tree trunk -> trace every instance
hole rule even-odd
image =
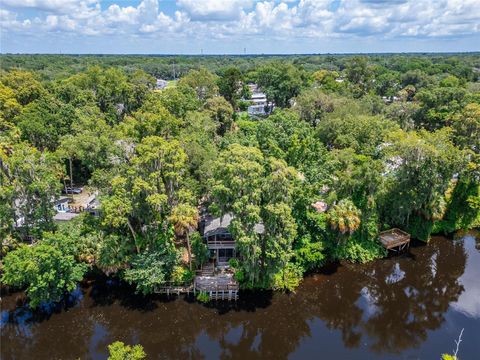
[[[69,157],[70,176],[70,186],[72,190],[73,188],[73,162],[71,157]],[[73,196],[73,193],[72,194]]]
[[[189,265],[189,269],[192,270],[192,261],[191,246],[189,237],[189,233],[187,231],[186,237],[187,245],[188,257]]]
[[[131,233],[133,237],[136,249],[137,254],[141,253],[140,252],[140,249],[137,243],[136,238],[136,234],[131,224],[129,219],[127,217],[127,224]]]

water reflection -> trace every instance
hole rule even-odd
[[[455,326],[466,320],[478,328],[480,324],[480,287],[477,281],[480,275],[480,253],[476,252],[474,237],[465,236],[465,242],[437,238],[427,245],[411,249],[410,255],[378,261],[364,266],[344,264],[333,265],[320,274],[307,278],[295,294],[243,293],[238,303],[207,307],[187,299],[145,298],[130,295],[132,290],[117,282],[97,281],[94,286],[85,288],[85,295],[77,305],[50,316],[46,322],[36,318],[24,308],[2,312],[2,359],[27,358],[46,359],[53,358],[84,358],[105,359],[107,345],[116,340],[132,343],[141,343],[152,358],[195,359],[256,359],[317,358],[319,354],[352,358],[390,357],[418,348],[435,354],[439,353],[438,343],[428,342],[431,331],[442,331],[443,336],[450,342],[452,338],[447,325],[446,313],[455,320]],[[5,297],[4,308],[14,308],[13,297]],[[480,351],[480,345],[473,341],[473,351]],[[450,304],[456,313],[449,312]]]
[[[465,240],[464,245],[468,255],[468,260],[465,271],[459,280],[465,286],[465,291],[462,293],[457,301],[451,304],[453,308],[469,317],[473,318],[480,319],[480,237],[480,233],[476,232],[465,236]],[[478,250],[476,253],[475,249]]]

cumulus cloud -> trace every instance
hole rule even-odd
[[[193,20],[203,20],[208,21],[212,20],[219,21],[226,21],[238,19],[243,9],[250,7],[252,2],[248,0],[205,0],[201,1],[195,0],[177,0],[178,7],[186,12],[189,17]]]
[[[173,11],[165,12],[161,0],[145,0],[134,4],[119,0],[103,8],[99,0],[1,0],[0,25],[4,34],[19,32],[37,34],[43,32],[104,36],[112,34],[121,34],[133,36],[146,35],[160,38],[165,37],[187,36],[201,39],[222,38],[236,39],[258,35],[275,38],[282,37],[288,38],[373,37],[381,39],[421,37],[426,38],[453,38],[457,36],[476,35],[480,34],[480,0],[439,0],[435,1],[419,0],[283,0],[258,1],[254,0],[177,0]]]

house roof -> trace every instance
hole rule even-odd
[[[78,213],[66,212],[58,212],[53,218],[54,221],[68,221],[80,215]]]
[[[220,217],[215,217],[207,216],[203,219],[205,220],[204,236],[210,236],[223,233],[228,232],[228,227],[234,217],[230,214],[226,214]],[[255,225],[255,232],[258,234],[263,234],[265,229],[264,228],[264,224],[260,223]]]
[[[326,211],[328,208],[328,204],[322,201],[318,201],[310,205],[319,213],[322,213]]]

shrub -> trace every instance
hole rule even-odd
[[[209,295],[206,292],[202,291],[198,293],[196,297],[197,301],[201,302],[202,303],[206,303],[210,301]]]
[[[108,346],[109,351],[109,355],[108,360],[142,360],[146,358],[146,354],[142,346],[138,344],[133,346],[127,345],[119,341],[117,341]]]
[[[280,290],[293,291],[297,288],[300,283],[302,279],[303,273],[303,269],[299,265],[291,263],[287,263],[287,265],[280,271],[274,275],[273,284],[273,288],[276,290]]]
[[[193,279],[194,275],[193,271],[190,270],[182,266],[174,266],[173,271],[172,269],[171,281],[175,283],[175,284],[179,284],[190,283]]]
[[[236,269],[238,269],[240,267],[240,263],[238,259],[236,258],[230,258],[228,262],[230,267]]]

